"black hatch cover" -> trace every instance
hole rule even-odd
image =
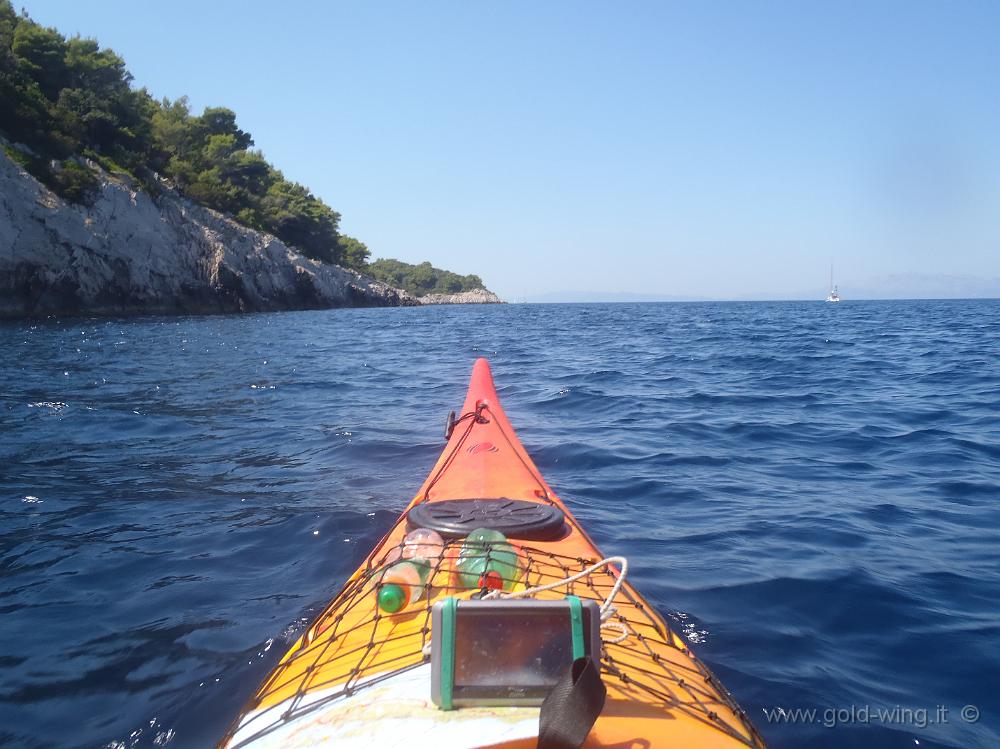
[[[426,528],[434,530],[446,538],[464,537],[477,528],[487,528],[499,531],[509,538],[529,540],[552,540],[563,536],[564,514],[560,509],[554,506],[531,501],[501,498],[497,499],[455,499],[420,503],[408,512],[408,523],[413,528]]]

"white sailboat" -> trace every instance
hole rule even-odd
[[[833,303],[841,301],[838,292],[837,286],[834,285],[833,280],[833,267],[831,263],[830,279],[830,283],[831,289],[825,301]]]

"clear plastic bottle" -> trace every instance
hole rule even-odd
[[[442,555],[444,547],[444,539],[435,531],[430,529],[418,528],[407,534],[403,540],[401,555],[403,559],[422,559],[429,563],[431,567],[436,567],[438,562]]]
[[[437,562],[443,554],[445,546],[445,542],[437,532],[429,529],[415,529],[406,535],[400,544],[390,547],[384,556],[381,563],[385,565],[389,565],[400,560],[426,560],[432,567],[437,566]]]

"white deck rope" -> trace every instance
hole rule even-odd
[[[613,639],[601,639],[606,644],[620,643],[629,637],[631,631],[623,622],[610,620],[616,612],[613,602],[625,580],[628,570],[628,559],[621,556],[611,556],[603,559],[577,573],[549,583],[518,591],[505,592],[500,590],[493,590],[483,596],[481,600],[510,599],[527,598],[541,592],[555,589],[586,577],[601,568],[615,564],[619,566],[620,571],[608,595],[600,606],[601,618],[601,629],[617,630],[620,634]],[[425,656],[431,653],[431,644],[429,640],[422,649]]]
[[[611,556],[603,559],[579,572],[562,579],[520,591],[506,592],[495,590],[483,596],[483,600],[503,598],[508,599],[525,598],[572,583],[589,575],[601,568],[615,564],[619,565],[620,571],[611,590],[600,607],[601,617],[601,628],[617,630],[620,634],[612,639],[601,639],[608,644],[618,643],[627,639],[630,633],[624,623],[610,620],[616,612],[613,602],[625,580],[628,569],[628,559],[621,556]]]

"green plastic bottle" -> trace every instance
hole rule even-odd
[[[386,613],[396,613],[421,597],[424,591],[425,584],[430,568],[429,564],[423,560],[410,560],[395,563],[386,570],[381,579],[377,591],[377,603],[380,610]]]
[[[455,585],[460,588],[473,589],[501,589],[507,591],[511,590],[524,572],[522,561],[515,549],[501,532],[484,527],[473,531],[468,535],[460,550],[455,568]]]

